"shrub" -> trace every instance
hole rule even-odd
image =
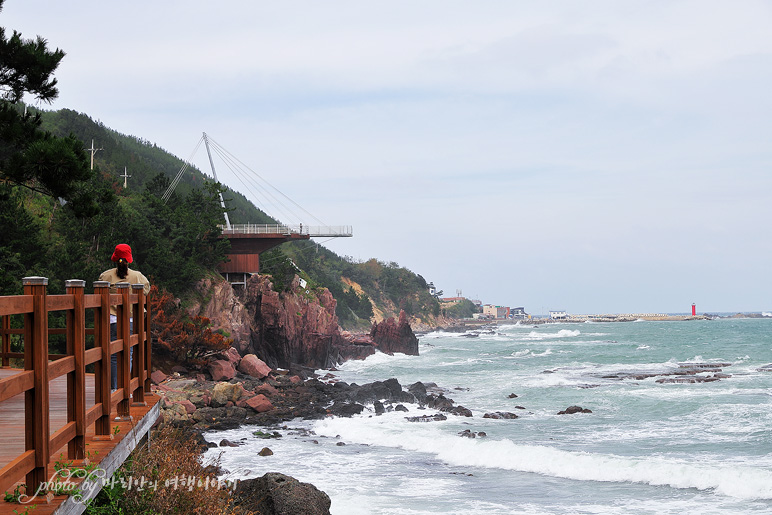
[[[150,306],[152,315],[151,324],[151,336],[160,351],[169,355],[178,363],[190,368],[199,369],[205,367],[211,357],[223,352],[230,347],[232,340],[225,337],[220,333],[212,330],[210,319],[201,316],[190,317],[179,307],[176,300],[171,293],[153,286],[150,293]]]

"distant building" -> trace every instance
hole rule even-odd
[[[509,317],[510,311],[509,307],[486,304],[483,307],[483,314],[487,315],[491,318],[500,319],[504,319]]]
[[[427,286],[428,286],[429,294],[433,296],[436,294],[436,288],[433,283],[434,282],[430,282]]]
[[[566,311],[551,311],[553,310],[549,311],[549,318],[555,320],[562,320],[567,319],[568,316]]]
[[[439,299],[441,302],[445,303],[449,303],[453,304],[458,303],[466,299],[463,297],[448,297]]]
[[[511,311],[510,315],[512,319],[521,320],[523,320],[527,318],[527,314],[524,310],[524,307],[516,307],[511,309]]]

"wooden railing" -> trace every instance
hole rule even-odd
[[[48,278],[28,277],[23,279],[24,295],[0,297],[0,355],[3,367],[10,366],[12,359],[23,360],[23,371],[0,380],[0,417],[2,417],[2,402],[22,393],[25,397],[25,450],[0,470],[0,493],[7,490],[26,476],[27,492],[35,492],[40,484],[49,480],[49,461],[54,452],[66,445],[69,459],[85,458],[85,438],[88,427],[94,425],[95,440],[112,439],[110,413],[115,408],[119,419],[130,420],[130,405],[145,405],[145,394],[150,392],[151,353],[148,333],[150,314],[142,284],[117,283],[118,294],[110,294],[108,281],[93,282],[94,294],[85,294],[85,280],[68,280],[65,295],[46,295]],[[52,435],[49,420],[49,381],[66,374],[67,422]],[[94,405],[86,410],[86,367],[93,364],[95,383]],[[65,334],[66,352],[62,355],[49,355],[49,334]],[[48,328],[49,314],[53,312],[65,312],[65,328],[56,330]],[[110,340],[110,306],[115,306],[117,311],[117,340]],[[117,355],[117,389],[111,392],[111,357]],[[12,329],[10,319],[15,315],[23,317],[23,328]],[[12,338],[23,344],[23,353],[10,352]],[[93,310],[93,328],[86,328],[86,312]],[[93,347],[86,349],[86,334],[93,334]],[[129,348],[134,348],[132,360]]]

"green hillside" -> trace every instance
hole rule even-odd
[[[218,239],[223,214],[217,198],[220,186],[208,175],[192,167],[187,170],[167,204],[160,197],[182,167],[183,161],[157,145],[136,136],[124,135],[85,115],[68,109],[39,112],[42,130],[58,138],[73,137],[82,142],[82,148],[89,148],[93,139],[96,151],[94,175],[81,187],[97,200],[98,210],[85,216],[68,204],[63,205],[54,198],[16,186],[5,185],[0,203],[6,225],[16,226],[4,240],[0,260],[0,285],[3,294],[18,293],[22,275],[41,275],[49,277],[53,292],[61,290],[64,280],[71,278],[94,280],[102,270],[110,266],[109,256],[115,243],[128,241],[135,250],[135,258],[141,271],[183,299],[198,279],[212,273],[229,249],[227,240]],[[298,273],[316,286],[328,287],[338,302],[337,313],[343,327],[351,329],[367,329],[373,321],[398,314],[400,309],[430,325],[439,311],[439,304],[428,293],[425,279],[394,263],[384,263],[374,259],[361,263],[354,263],[311,241],[284,244],[261,256],[262,272],[274,275],[278,289],[288,282],[292,275]],[[223,189],[231,223],[276,223],[239,192]],[[121,177],[125,166],[131,176],[128,189],[124,189]],[[84,166],[88,165],[91,153],[83,152]]]

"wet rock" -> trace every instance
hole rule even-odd
[[[507,397],[511,399],[513,398],[517,398],[518,396],[517,394],[513,393],[512,393],[507,396]]]
[[[442,421],[447,420],[447,416],[439,413],[432,415],[426,415],[410,417],[404,417],[410,422],[423,422]]]
[[[713,374],[715,375],[703,376],[677,377],[662,378],[655,381],[656,383],[663,384],[691,384],[711,382],[717,381],[724,377],[732,377],[725,374]]]
[[[457,433],[460,436],[468,438],[485,437],[488,435],[484,432],[475,432],[468,429],[464,430],[464,431]]]
[[[412,394],[416,398],[419,403],[424,403],[427,396],[427,387],[420,381],[413,384],[408,387],[408,392]]]
[[[239,444],[229,441],[231,440],[224,439],[220,441],[219,446],[222,447],[237,447],[240,445]]]
[[[579,406],[574,405],[569,407],[564,410],[558,412],[557,414],[560,415],[568,414],[583,413],[592,413],[592,411],[588,409],[585,409]]]
[[[472,417],[472,411],[462,406],[455,406],[450,408],[443,408],[439,411],[457,416]]]
[[[266,447],[265,447],[257,454],[260,456],[270,456],[274,454],[270,448]]]
[[[354,415],[359,414],[364,410],[364,406],[360,404],[356,403],[340,403],[336,402],[334,405],[329,408],[330,413],[336,416],[345,417],[350,417]]]
[[[495,419],[517,419],[518,417],[516,414],[508,412],[496,412],[492,413],[485,413],[482,418]]]
[[[269,473],[259,478],[243,480],[238,483],[233,497],[235,505],[246,511],[268,515],[329,515],[331,503],[329,496],[312,485],[307,483],[302,483],[292,477],[277,473]]]
[[[407,412],[409,411],[408,408],[401,404],[399,404],[395,406],[394,410],[396,411]]]

